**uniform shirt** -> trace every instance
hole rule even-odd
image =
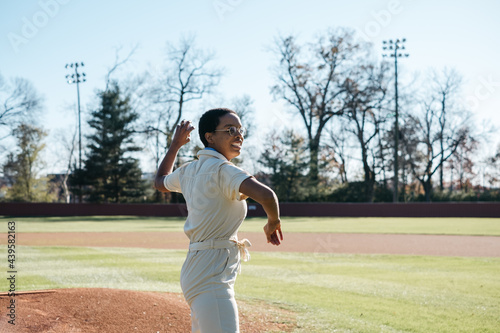
[[[227,239],[236,237],[238,229],[246,216],[247,210],[246,200],[242,200],[239,190],[241,183],[252,175],[237,167],[229,161],[223,155],[212,149],[204,149],[198,152],[198,160],[185,164],[164,178],[164,185],[169,191],[182,193],[186,201],[188,212],[188,216],[183,230],[192,243],[204,241],[210,239]]]

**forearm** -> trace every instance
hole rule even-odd
[[[283,239],[283,235],[281,229],[281,222],[279,214],[279,209],[278,200],[276,194],[272,190],[268,188],[270,196],[269,198],[260,201],[261,204],[266,213],[268,220],[267,224],[263,227],[268,243],[275,245],[279,245]]]
[[[168,191],[164,186],[163,182],[164,176],[168,175],[172,173],[176,158],[180,147],[176,146],[177,145],[172,145],[168,150],[159,167],[155,179],[154,184],[156,189],[160,191]]]
[[[175,145],[171,145],[161,163],[158,169],[158,174],[163,176],[172,173],[176,158],[179,150],[181,148]]]
[[[261,204],[268,218],[268,222],[264,227],[264,232],[267,238],[268,243],[272,243],[274,245],[280,245],[280,240],[283,240],[283,235],[281,231],[281,224],[279,212],[279,206],[278,199],[274,191],[267,186],[259,182],[253,177],[248,177],[240,186],[240,192],[248,196]]]
[[[179,150],[182,146],[190,141],[190,134],[194,129],[190,121],[185,121],[183,120],[176,128],[171,144],[166,154],[159,167],[156,175],[154,181],[154,187],[158,190],[164,192],[169,192],[169,190],[165,187],[163,182],[165,176],[171,174],[173,170],[174,164]]]
[[[275,193],[270,188],[269,191],[268,196],[264,199],[258,201],[262,206],[268,218],[269,223],[274,224],[278,224],[280,223],[280,219],[279,206],[278,199]]]

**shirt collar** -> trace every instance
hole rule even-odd
[[[200,150],[197,154],[198,158],[200,158],[203,156],[209,156],[218,158],[223,160],[228,161],[228,160],[225,156],[214,149],[212,148],[207,148]]]

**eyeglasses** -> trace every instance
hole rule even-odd
[[[215,132],[220,131],[224,132],[228,132],[230,136],[236,136],[238,132],[241,136],[245,136],[246,132],[246,130],[244,127],[240,127],[239,129],[235,127],[228,127],[230,128],[219,130],[214,130]]]

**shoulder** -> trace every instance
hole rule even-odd
[[[251,176],[248,172],[229,161],[222,161],[219,165],[219,172],[225,175],[230,176],[242,175]]]
[[[182,175],[190,169],[190,165],[191,166],[197,161],[192,161],[185,163],[180,166],[174,170],[171,174],[171,175],[173,174]]]
[[[192,164],[198,162],[196,161],[189,161],[191,162],[187,162],[181,165],[178,169],[182,169],[187,167]]]
[[[220,160],[220,167],[223,168],[227,168],[239,170],[244,171],[243,169],[237,166],[233,163],[229,161],[225,160],[227,161]]]

